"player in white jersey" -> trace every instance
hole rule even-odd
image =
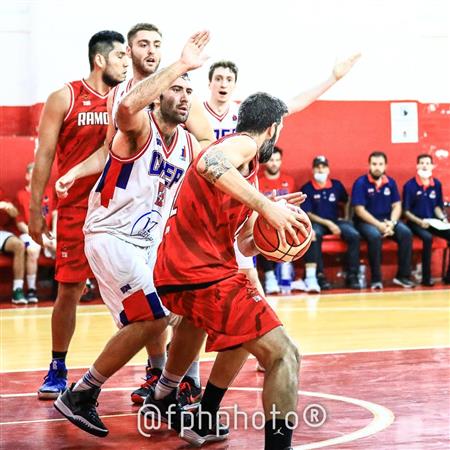
[[[98,416],[95,405],[103,383],[130,360],[148,342],[159,337],[168,325],[168,312],[162,304],[153,286],[152,247],[159,244],[165,223],[184,173],[193,157],[201,148],[198,142],[178,125],[185,122],[189,114],[192,89],[189,82],[183,74],[202,65],[206,58],[202,52],[209,39],[209,32],[203,31],[193,35],[186,44],[179,60],[167,68],[136,84],[121,100],[116,117],[118,130],[111,142],[108,163],[90,196],[88,214],[85,226],[87,257],[98,280],[103,300],[112,313],[120,329],[110,340],[93,365],[78,382],[65,391],[55,402],[55,407],[76,426],[101,438],[108,434],[108,430]],[[156,100],[160,103],[153,115],[147,111],[147,105]]]
[[[108,112],[111,118],[107,135],[107,143],[111,140],[117,130],[116,115],[119,104],[122,99],[132,88],[135,84],[151,75],[158,69],[161,58],[161,51],[162,35],[159,29],[154,24],[146,23],[138,23],[130,29],[127,35],[127,54],[132,59],[133,77],[122,82],[113,90],[108,98]],[[131,398],[134,403],[142,404],[149,390],[159,377],[165,364],[166,358],[166,346],[169,335],[169,329],[166,329],[159,339],[146,345],[148,356],[145,381],[140,387],[131,393]],[[189,116],[185,124],[187,129],[193,134],[203,148],[214,142],[214,134],[201,102],[192,95]],[[56,187],[62,192],[67,189],[76,178],[101,172],[105,165],[108,152],[105,146],[59,180]],[[199,367],[198,362],[194,362],[187,374],[180,395],[190,402],[195,402],[200,396],[201,392]],[[153,105],[147,105],[147,109],[153,109]]]

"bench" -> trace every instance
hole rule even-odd
[[[12,267],[13,258],[12,255],[6,254],[1,254],[0,257],[0,268]],[[55,260],[48,258],[41,254],[38,261],[38,265],[41,266],[46,267],[50,267],[54,265],[55,264]]]

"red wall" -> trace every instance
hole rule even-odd
[[[406,180],[415,175],[416,157],[420,152],[434,154],[438,148],[450,150],[450,105],[438,105],[436,111],[430,111],[429,105],[419,104],[419,144],[391,144],[390,102],[344,102],[318,101],[305,110],[287,118],[278,145],[285,150],[283,161],[284,170],[294,176],[299,186],[310,178],[312,158],[322,153],[328,157],[333,177],[340,179],[349,190],[355,178],[367,171],[369,154],[375,150],[384,151],[388,157],[388,173],[397,181],[400,190]],[[433,154],[437,168],[434,173],[443,182],[446,199],[450,200],[450,158],[437,159]]]
[[[450,201],[450,158],[435,156],[443,154],[438,149],[450,150],[450,104],[418,104],[419,118],[419,144],[391,144],[390,139],[390,101],[317,101],[307,109],[286,119],[279,143],[285,151],[283,164],[285,170],[294,176],[299,186],[310,178],[311,164],[314,155],[325,154],[329,159],[333,176],[340,179],[349,190],[355,178],[367,171],[367,157],[372,150],[383,150],[389,157],[388,173],[396,179],[400,189],[404,182],[414,175],[417,153],[432,153],[438,166],[434,174],[443,181],[445,197]],[[0,184],[11,196],[23,182],[23,175],[26,164],[33,158],[34,140],[28,136],[35,135],[42,103],[29,107],[0,107]]]

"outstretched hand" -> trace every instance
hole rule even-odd
[[[358,61],[361,56],[361,52],[360,54],[359,52],[354,54],[348,58],[344,60],[338,61],[335,64],[333,68],[333,76],[338,80],[345,76],[352,68],[357,61]]]
[[[201,67],[208,58],[209,57],[202,52],[210,39],[210,31],[204,30],[193,34],[188,40],[182,52],[181,57],[181,61],[191,70]]]

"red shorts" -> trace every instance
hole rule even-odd
[[[83,227],[87,210],[79,208],[58,208],[57,227],[57,234],[56,271],[55,279],[60,282],[65,282],[69,283],[82,282],[93,275],[85,255],[84,248],[84,240]]]
[[[275,313],[266,301],[250,283],[245,275],[239,273],[206,288],[187,291],[165,293],[160,296],[163,304],[172,312],[190,319],[196,327],[203,329],[208,335],[206,346],[206,351],[223,351],[237,346],[266,334],[273,329],[282,325]]]

